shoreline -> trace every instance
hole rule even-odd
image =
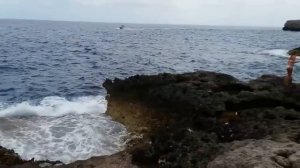
[[[180,74],[161,74],[148,76],[142,75],[133,76],[123,80],[118,79],[106,81],[103,85],[107,91],[108,109],[107,114],[117,121],[125,125],[130,132],[136,137],[129,142],[125,150],[110,156],[94,157],[84,161],[79,161],[66,165],[61,165],[57,162],[44,162],[50,167],[89,167],[188,167],[228,168],[241,166],[261,166],[270,167],[279,166],[283,167],[288,166],[295,168],[300,165],[300,102],[300,84],[295,84],[293,89],[286,89],[282,84],[283,78],[271,75],[266,75],[246,83],[226,74],[202,71],[190,73]],[[42,163],[30,161],[22,161],[18,167],[25,167],[29,165],[38,167]],[[241,155],[242,150],[247,154]],[[258,157],[263,159],[252,159]]]

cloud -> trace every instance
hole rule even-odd
[[[163,1],[155,0],[72,0],[74,1],[81,4],[88,5],[108,5],[106,4],[113,5],[111,4],[116,5],[128,4],[133,5],[153,5],[158,4],[156,5],[168,4],[172,5],[172,1],[168,0]]]
[[[295,19],[300,16],[300,13],[297,7],[300,5],[300,0],[0,0],[0,18],[4,17],[42,19],[67,20],[93,21],[112,22],[126,22],[149,23],[164,23],[185,24],[236,25],[246,25],[281,26],[286,19]]]

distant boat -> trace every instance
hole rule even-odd
[[[124,29],[125,27],[125,25],[122,25],[118,28],[120,29]]]

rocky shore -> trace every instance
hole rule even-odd
[[[0,153],[0,164],[10,166],[15,165],[20,166],[33,165],[40,168],[41,164],[50,167],[66,167],[91,168],[120,167],[124,168],[139,167],[153,168],[158,167],[166,167],[235,168],[243,167],[248,168],[258,167],[271,168],[300,168],[300,84],[295,84],[292,88],[287,88],[282,85],[283,77],[265,75],[257,79],[245,83],[229,75],[218,73],[201,71],[192,73],[178,74],[162,74],[150,76],[135,76],[122,80],[118,79],[106,81],[103,85],[107,90],[108,109],[107,114],[117,121],[123,123],[132,134],[132,138],[129,142],[126,150],[111,156],[95,157],[85,161],[80,161],[67,165],[61,165],[57,163],[40,163],[32,161],[27,162],[20,160],[16,154],[10,152],[10,157],[14,157],[18,160],[8,163],[4,161],[7,155]]]
[[[300,20],[288,20],[285,24],[283,28],[283,30],[290,31],[300,31]]]

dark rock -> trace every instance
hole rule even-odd
[[[33,157],[32,159],[28,161],[24,160],[21,159],[19,155],[12,150],[9,150],[0,146],[0,167],[7,168],[5,167],[16,168],[34,168],[45,167],[45,166],[42,165],[46,165],[46,167],[52,167],[54,166],[63,165],[62,162],[58,161],[52,162],[54,161],[39,161],[35,162]]]
[[[9,166],[12,165],[21,164],[26,162],[22,160],[19,155],[14,152],[13,150],[9,150],[4,148],[0,146],[0,164]]]
[[[300,31],[300,20],[288,20],[285,24],[283,28],[283,30],[292,31]]]
[[[226,74],[201,71],[192,73],[178,74],[162,74],[149,76],[139,75],[124,79],[106,80],[103,85],[107,90],[108,109],[106,113],[116,120],[126,125],[129,131],[134,135],[126,150],[111,156],[94,157],[90,159],[69,164],[57,166],[61,168],[76,167],[112,168],[117,167],[142,167],[153,168],[158,167],[167,168],[172,167],[181,168],[204,167],[208,166],[214,168],[223,165],[229,167],[244,167],[257,165],[261,166],[265,165],[269,166],[278,165],[289,167],[299,167],[299,152],[286,155],[276,153],[279,146],[284,150],[290,151],[294,148],[298,150],[300,138],[300,84],[294,84],[292,88],[286,88],[283,84],[283,78],[272,75],[266,75],[246,83]],[[30,164],[31,168],[40,164],[55,167],[57,163],[40,162],[28,163],[21,160],[14,152],[5,150],[3,155],[0,148],[0,164],[7,165]],[[266,162],[254,159],[258,157],[263,158]],[[242,155],[245,150],[247,155]],[[247,162],[250,157],[252,162]],[[257,149],[252,152],[253,148]]]
[[[289,55],[296,55],[300,56],[300,47],[296,48],[295,48],[289,51],[288,52]]]
[[[126,125],[126,116],[138,113],[140,117],[134,119],[139,120],[137,127],[141,127],[143,122],[147,123],[147,128],[152,132],[150,137],[151,145],[147,149],[137,147],[133,155],[133,161],[139,165],[145,165],[151,162],[155,165],[159,163],[159,167],[204,167],[220,153],[224,152],[223,144],[237,140],[252,139],[262,139],[268,136],[285,138],[295,142],[299,140],[298,135],[296,130],[300,128],[299,120],[300,114],[300,86],[294,83],[294,88],[286,88],[283,84],[283,77],[279,77],[271,75],[265,75],[255,80],[250,81],[247,83],[240,81],[229,75],[219,73],[200,71],[200,72],[181,74],[163,74],[148,76],[141,75],[130,77],[124,80],[115,79],[114,81],[108,80],[103,84],[109,95],[108,114],[115,114],[114,118]],[[138,110],[142,108],[130,108],[130,112],[123,112],[119,109],[117,113],[113,112],[112,104],[117,107],[117,101],[123,105],[139,104],[143,106],[151,107],[152,110]],[[150,116],[154,118],[149,123],[147,119]],[[124,113],[125,117],[115,117]],[[152,121],[159,121],[152,125]],[[158,122],[164,120],[164,124]],[[160,125],[154,128],[153,125]]]

